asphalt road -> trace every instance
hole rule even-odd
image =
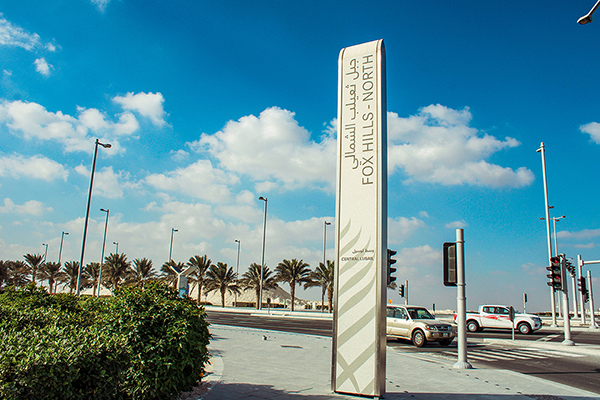
[[[468,360],[475,367],[487,367],[507,369],[580,388],[600,394],[600,357],[589,356],[554,350],[542,350],[530,348],[521,348],[511,345],[487,344],[483,342],[485,338],[511,339],[511,331],[485,329],[483,332],[468,333]],[[210,323],[223,325],[238,326],[324,336],[332,336],[332,324],[330,320],[273,317],[267,316],[257,316],[244,313],[224,312],[209,310],[206,317]],[[388,347],[399,351],[414,353],[434,358],[457,359],[457,350],[455,341],[448,348],[432,343],[422,348],[415,348],[410,341],[388,339]],[[515,339],[552,342],[561,342],[563,338],[562,330],[543,328],[529,335],[515,334]],[[600,334],[596,332],[572,331],[572,339],[577,343],[600,344]]]

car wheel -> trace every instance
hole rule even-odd
[[[452,340],[452,339],[448,340],[440,340],[439,343],[441,346],[449,346],[451,344]]]
[[[477,322],[475,321],[468,321],[467,324],[467,330],[470,332],[476,332],[479,330],[479,326]]]
[[[427,340],[424,333],[420,330],[415,330],[413,333],[412,337],[412,341],[415,346],[420,348],[421,347],[425,346],[427,342]]]
[[[520,333],[525,335],[530,333],[531,332],[531,328],[529,324],[524,322],[523,322],[519,324],[517,328]]]

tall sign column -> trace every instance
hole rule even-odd
[[[332,372],[332,389],[336,392],[376,397],[382,396],[385,392],[387,230],[387,154],[385,54],[383,39],[342,49],[339,58],[338,132],[335,261],[336,259]]]

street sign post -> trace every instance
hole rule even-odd
[[[337,182],[336,200],[335,289],[332,356],[332,391],[380,398],[385,393],[387,234],[387,158],[385,54],[383,39],[342,49],[339,56]]]

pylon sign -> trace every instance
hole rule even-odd
[[[332,389],[336,392],[375,397],[381,397],[385,392],[387,233],[387,162],[385,53],[383,39],[342,49],[339,56],[337,158],[336,235],[335,311],[333,325],[332,368]]]

